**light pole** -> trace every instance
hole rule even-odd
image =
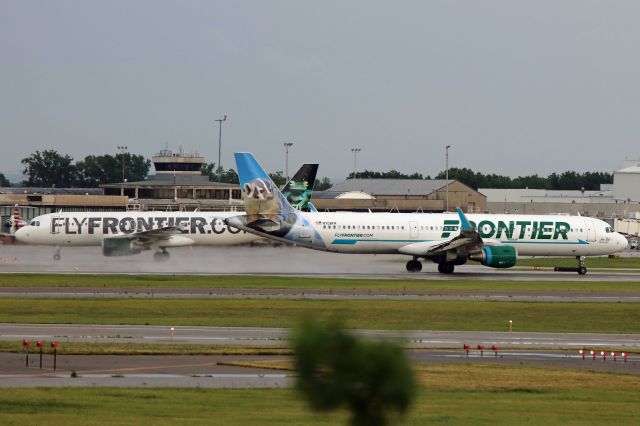
[[[446,189],[446,210],[448,213],[449,209],[449,194],[448,183],[449,185],[448,179],[449,181],[448,174],[448,163],[449,149],[452,145],[446,145],[445,150],[445,169]]]
[[[356,183],[357,163],[357,155],[361,150],[361,148],[352,148],[351,150],[354,154],[354,164],[353,183],[353,191],[356,191]]]
[[[117,146],[117,148],[121,154],[122,156],[122,178],[121,191],[121,195],[124,195],[124,191],[125,173],[125,155],[127,151],[128,147],[126,146]]]
[[[285,178],[286,176],[285,184],[289,181],[288,170],[288,152],[290,147],[294,145],[293,144],[292,142],[286,142],[284,143],[285,151]]]
[[[219,123],[219,142],[218,163],[218,169],[221,175],[222,170],[221,161],[221,130],[222,122],[223,122],[227,120],[227,114],[224,114],[223,118],[221,119],[216,119],[215,121]],[[220,174],[217,179],[220,180]]]

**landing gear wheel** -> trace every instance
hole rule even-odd
[[[577,273],[580,275],[586,275],[587,271],[587,269],[584,262],[585,258],[584,256],[577,256],[576,258],[578,262],[578,264]]]
[[[406,267],[407,271],[412,272],[420,272],[422,269],[422,263],[419,261],[414,259],[407,262]]]
[[[53,259],[56,261],[60,261],[61,259],[61,255],[58,253],[57,253],[53,255]]]
[[[455,268],[454,264],[450,263],[441,263],[439,264],[438,265],[438,271],[441,273],[449,274],[453,273]]]
[[[165,251],[160,251],[162,252],[155,252],[153,256],[154,260],[157,261],[166,261],[170,258],[170,254],[169,253]]]

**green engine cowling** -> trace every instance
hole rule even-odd
[[[125,256],[130,255],[137,254],[141,252],[141,250],[133,245],[133,240],[126,238],[105,238],[102,242],[102,250],[104,256]]]
[[[482,265],[497,268],[509,268],[514,266],[517,261],[517,249],[511,246],[484,246],[480,255],[472,257],[473,260],[478,260]]]

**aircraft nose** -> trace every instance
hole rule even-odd
[[[19,228],[15,233],[15,237],[17,241],[24,242],[26,241],[29,234],[28,226],[26,226]]]

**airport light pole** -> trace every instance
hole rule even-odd
[[[449,149],[452,145],[446,145],[445,150],[445,169],[446,189],[446,210],[448,213],[449,209],[449,187],[448,189],[449,184],[448,179],[449,181],[448,172],[448,167]]]
[[[288,170],[288,156],[289,148],[294,145],[293,144],[292,142],[286,142],[283,144],[285,148],[285,175],[286,181],[285,179],[285,184],[289,181]]]
[[[124,195],[125,172],[125,155],[129,147],[125,146],[117,146],[118,151],[121,153],[122,157],[122,178],[121,191],[121,195]]]
[[[361,150],[361,148],[352,148],[351,150],[354,154],[354,164],[353,183],[353,190],[355,193],[356,189],[356,183],[357,163],[357,155]]]
[[[226,121],[227,119],[227,114],[224,114],[223,118],[221,119],[216,119],[215,121],[219,123],[219,140],[218,165],[217,163],[219,172],[218,176],[218,180],[220,180],[220,176],[222,171],[221,160],[221,134],[222,122]]]

